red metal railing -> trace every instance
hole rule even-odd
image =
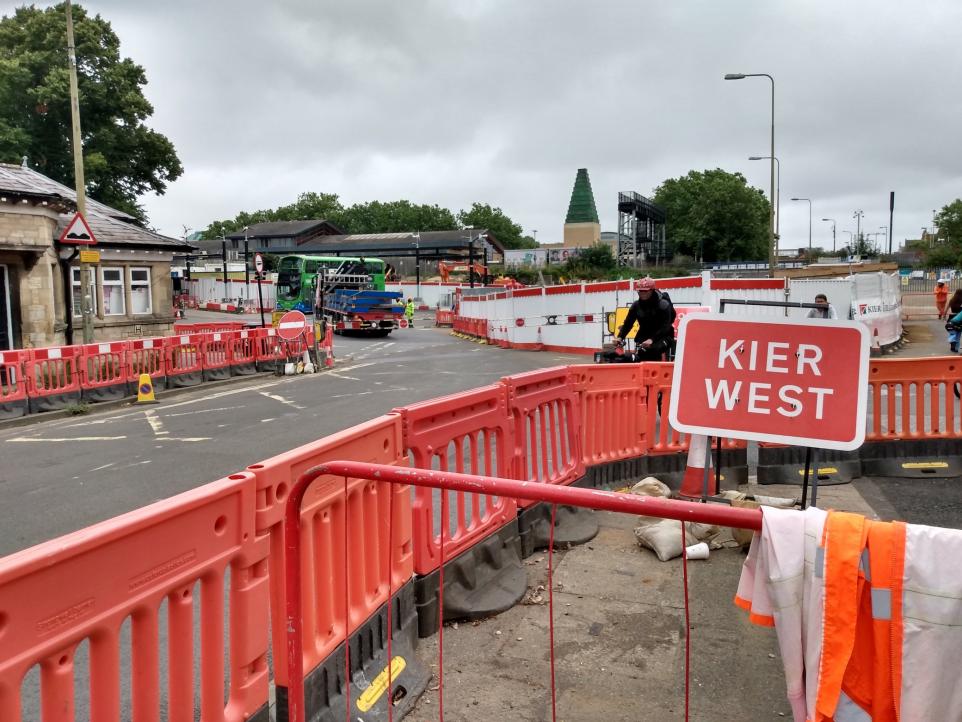
[[[288,704],[288,722],[304,722],[303,613],[301,590],[301,504],[309,487],[319,477],[330,476],[358,479],[501,497],[507,497],[594,509],[756,530],[761,530],[762,518],[760,510],[670,500],[548,484],[351,461],[332,461],[317,466],[300,475],[289,495],[285,509],[284,545],[285,553],[287,659],[289,679]],[[391,700],[391,653],[389,648],[387,700]],[[349,648],[345,648],[345,669],[350,670]],[[443,661],[439,661],[439,676],[443,674]],[[352,706],[348,698],[346,708],[348,715]],[[349,681],[345,685],[346,695],[350,693]],[[553,586],[548,583],[549,595]],[[388,630],[392,629],[389,617]]]

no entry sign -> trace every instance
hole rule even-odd
[[[286,313],[279,319],[277,329],[278,334],[282,339],[290,341],[302,335],[307,329],[307,321],[305,316],[301,311],[293,310]]]
[[[731,319],[696,315],[685,316],[680,325],[669,412],[670,423],[681,432],[841,450],[856,449],[864,442],[869,348],[868,332],[864,325],[846,321],[790,321]]]

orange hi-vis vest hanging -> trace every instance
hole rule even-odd
[[[962,531],[894,522],[876,522],[855,514],[831,512],[825,517],[812,516],[819,510],[800,512],[763,510],[763,530],[753,541],[740,581],[736,604],[751,611],[753,622],[764,624],[775,621],[795,722],[907,722],[962,719]],[[805,541],[797,535],[805,529],[809,538],[824,518],[817,549],[801,551]],[[778,599],[780,585],[794,584],[794,597]],[[804,673],[799,668],[799,658],[804,658]]]

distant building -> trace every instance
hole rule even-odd
[[[75,191],[23,165],[0,164],[0,349],[53,346],[81,342],[80,286],[81,272],[75,246],[58,244],[58,240],[77,209]],[[95,309],[94,334],[97,342],[168,333],[173,322],[171,264],[174,253],[182,253],[190,247],[183,241],[163,236],[133,224],[133,217],[88,198],[86,219],[98,244],[91,249],[100,252],[100,263],[89,266]]]
[[[587,247],[600,242],[601,232],[599,219],[587,169],[578,169],[564,226],[563,241],[564,247]]]

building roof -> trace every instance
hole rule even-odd
[[[337,233],[342,234],[344,230],[329,221],[315,219],[311,220],[264,222],[250,225],[246,231],[240,230],[226,237],[231,240],[256,239],[295,237],[306,234],[325,226]]]
[[[578,169],[570,201],[565,223],[599,223],[599,219],[587,169]]]
[[[86,220],[99,244],[111,245],[180,248],[189,247],[184,241],[164,236],[133,224],[134,217],[89,198],[86,201]],[[71,220],[76,209],[76,194],[74,190],[49,178],[27,166],[0,163],[0,193],[6,192],[41,199],[59,201],[63,209],[69,211],[60,213],[57,232],[58,238]]]
[[[354,255],[377,252],[386,255],[413,255],[415,247],[422,252],[449,250],[468,250],[473,238],[476,250],[480,250],[477,239],[482,238],[493,246],[498,253],[504,253],[504,248],[491,232],[485,229],[456,229],[448,231],[436,231],[416,233],[409,232],[405,233],[356,234],[322,236],[298,245],[297,253],[318,253],[329,252],[350,253]]]

